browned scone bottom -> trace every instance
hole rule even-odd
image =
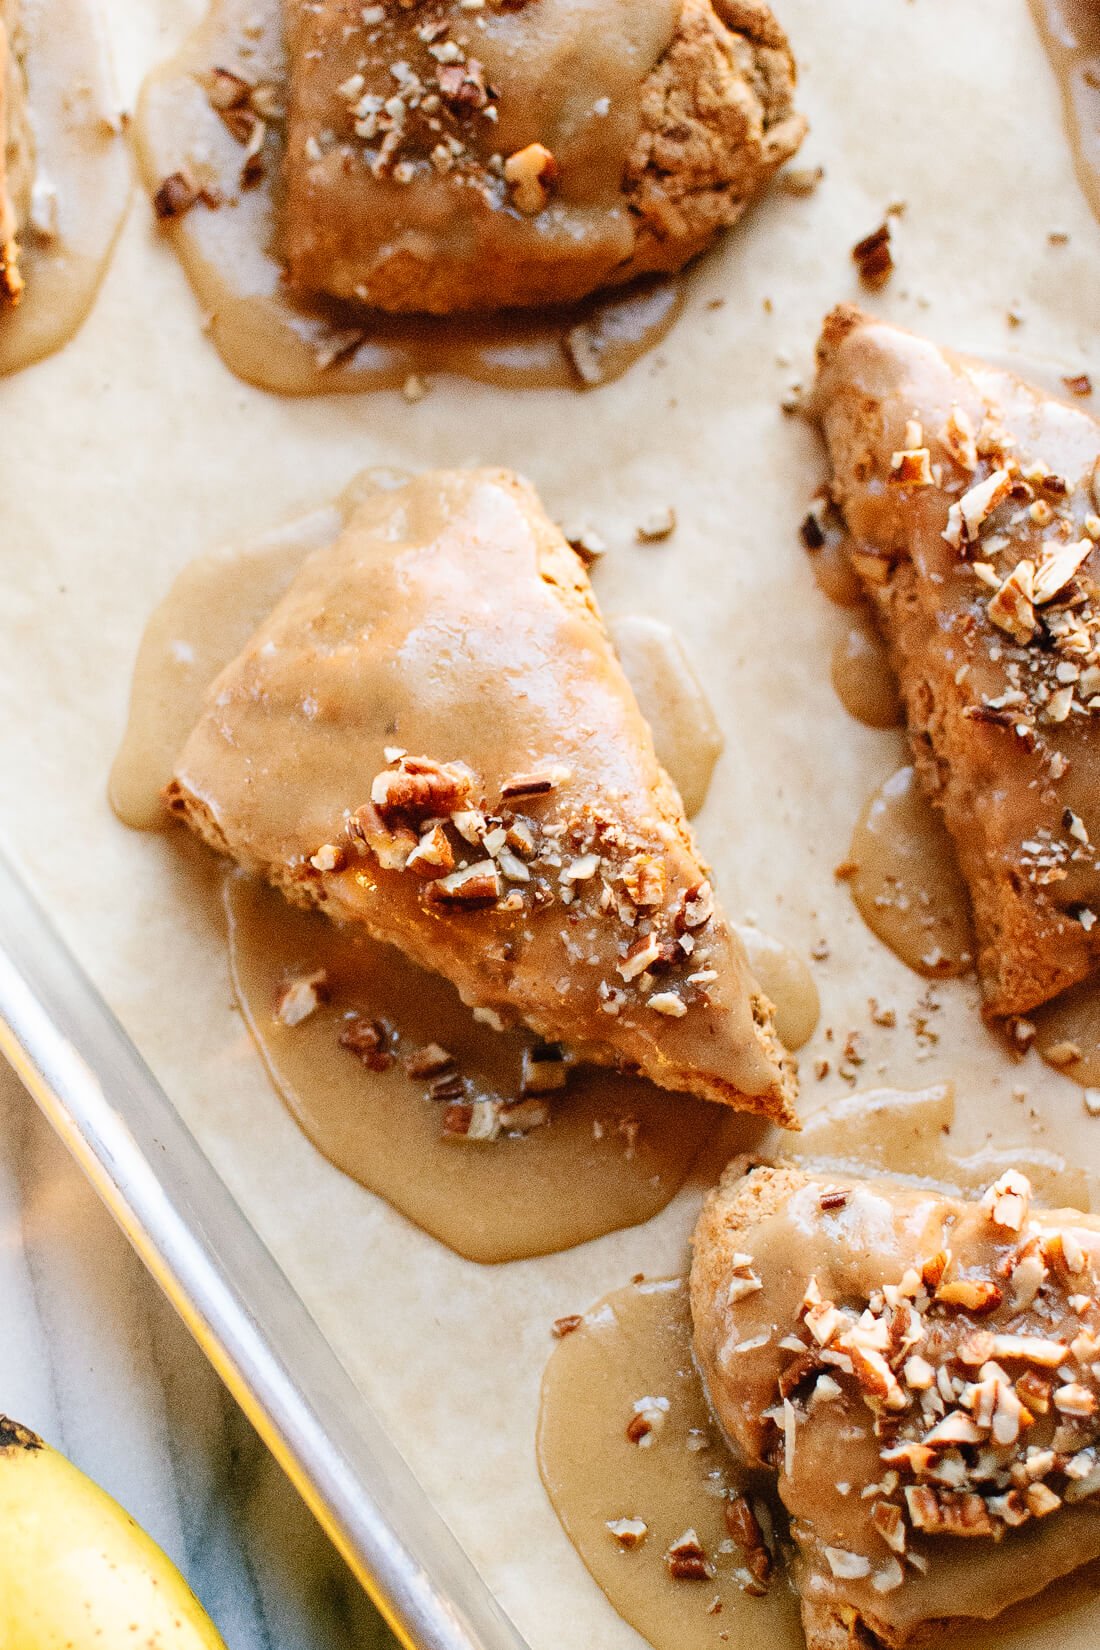
[[[989,1620],[1100,1555],[1098,1399],[1100,1221],[1077,1212],[1032,1210],[1027,1178],[1009,1170],[976,1202],[885,1179],[865,1181],[783,1167],[728,1174],[705,1205],[695,1234],[691,1286],[695,1355],[716,1417],[743,1463],[775,1472],[796,1550],[793,1573],[810,1650],[852,1645],[900,1647],[935,1639],[948,1627]]]
[[[135,130],[145,179],[207,315],[211,336],[233,371],[286,394],[400,386],[427,373],[452,372],[506,386],[598,384],[615,378],[669,330],[679,309],[678,287],[659,276],[680,267],[742,213],[800,141],[805,123],[792,107],[793,65],[783,34],[762,4],[620,0],[612,16],[593,0],[540,0],[521,7],[420,4],[287,6],[288,42],[280,0],[213,0],[209,15],[176,57],[148,77]]]
[[[130,192],[130,165],[116,106],[108,56],[93,0],[37,0],[31,7],[14,0],[0,0],[0,375],[20,369],[58,349],[77,330],[91,306],[110,256]]]
[[[436,472],[360,504],[333,545],[314,552],[242,653],[215,681],[176,765],[169,804],[215,847],[268,878],[297,903],[319,905],[339,922],[354,923],[455,984],[463,1000],[496,1023],[522,1023],[585,1058],[634,1070],[656,1082],[793,1124],[794,1078],[738,941],[718,906],[683,812],[600,619],[583,565],[542,511],[530,487],[505,472]]]
[[[844,307],[828,317],[820,343],[816,408],[833,464],[833,491],[850,533],[850,560],[876,610],[899,679],[918,774],[948,826],[973,906],[983,998],[992,1016],[1021,1015],[1094,972],[1100,952],[1100,889],[1093,835],[1099,833],[1094,724],[1100,705],[1100,609],[1097,605],[1100,427],[1088,414],[977,360],[961,357]]]

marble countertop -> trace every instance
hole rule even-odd
[[[121,1502],[178,1563],[233,1650],[391,1650],[395,1643],[357,1583],[186,1331],[13,1074],[0,1060],[0,1289],[5,1333],[0,1338],[0,1409],[41,1433]]]

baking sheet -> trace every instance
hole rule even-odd
[[[813,124],[799,164],[824,164],[826,180],[807,200],[776,193],[695,274],[684,317],[662,348],[618,383],[581,398],[565,392],[511,394],[439,380],[416,406],[395,395],[283,402],[231,379],[208,343],[181,271],[141,205],[131,214],[98,306],[78,339],[56,358],[1,384],[0,498],[6,594],[0,608],[0,827],[23,869],[428,1492],[534,1650],[626,1650],[640,1641],[608,1608],[558,1527],[534,1471],[533,1424],[551,1322],[640,1270],[656,1275],[680,1266],[698,1192],[689,1188],[653,1223],[552,1258],[486,1270],[456,1259],[322,1161],[278,1105],[231,1003],[218,914],[197,846],[129,833],[111,817],[103,795],[142,622],[181,566],[203,548],[259,530],[334,493],[363,465],[511,464],[531,476],[556,514],[592,523],[611,545],[594,578],[606,612],[650,611],[674,622],[703,676],[728,743],[698,829],[729,906],[806,953],[823,938],[821,1031],[802,1057],[807,1107],[837,1090],[812,1076],[827,1028],[864,1033],[866,1084],[956,1079],[964,1143],[1029,1137],[1100,1168],[1100,1122],[1085,1115],[1078,1087],[1031,1060],[1012,1067],[977,1020],[971,982],[936,986],[935,1046],[920,1046],[907,1019],[927,989],[871,937],[832,878],[863,797],[898,762],[898,736],[860,728],[838,706],[829,683],[829,653],[844,620],[815,589],[796,528],[823,468],[814,437],[778,406],[793,380],[806,377],[819,317],[835,300],[861,296],[849,250],[897,202],[894,279],[868,306],[962,348],[1053,357],[1100,380],[1100,232],[1074,182],[1056,89],[1022,0],[779,0],[802,67],[801,101]],[[131,107],[140,74],[199,19],[198,0],[108,0],[120,82]],[[664,545],[636,546],[635,525],[671,503],[680,525]],[[1059,1624],[1059,1644],[1092,1643],[1096,1634],[1077,1616]],[[897,1030],[870,1026],[868,996],[897,1009]]]

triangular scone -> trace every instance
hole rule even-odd
[[[0,308],[18,303],[25,283],[19,268],[20,250],[18,236],[28,210],[33,167],[33,146],[26,102],[26,84],[22,62],[22,42],[18,0],[0,0]]]
[[[176,767],[168,803],[212,843],[301,901],[318,903],[337,920],[356,922],[455,984],[466,1002],[503,1020],[520,1021],[589,1059],[636,1068],[657,1083],[793,1123],[794,1078],[738,941],[714,899],[679,797],[656,757],[651,735],[606,635],[582,563],[544,513],[531,487],[504,471],[435,472],[360,504],[335,545],[315,553],[241,655],[217,679]]]
[[[1024,1013],[1094,971],[1100,958],[1100,886],[1095,843],[1100,842],[1100,552],[1100,424],[1086,413],[1003,371],[951,352],[844,307],[827,318],[820,343],[816,408],[832,459],[834,494],[849,528],[851,561],[873,601],[899,678],[916,762],[927,791],[944,813],[973,902],[982,994],[991,1015]]]
[[[1070,1210],[1031,1210],[1027,1178],[1010,1170],[978,1201],[962,1201],[910,1183],[810,1176],[795,1168],[762,1168],[745,1177],[731,1170],[706,1204],[695,1232],[691,1287],[695,1353],[715,1413],[733,1447],[750,1464],[775,1470],[796,1546],[795,1571],[809,1650],[912,1646],[976,1619],[987,1620],[1100,1555],[1100,1301],[1100,1219]]]

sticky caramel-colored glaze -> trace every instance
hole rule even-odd
[[[290,906],[277,892],[235,871],[225,881],[231,968],[237,998],[274,1085],[307,1136],[330,1161],[457,1252],[474,1261],[491,1263],[556,1252],[607,1232],[646,1221],[669,1202],[722,1115],[705,1102],[670,1096],[642,1081],[591,1068],[573,1070],[566,1087],[549,1095],[550,1121],[525,1135],[475,1143],[443,1138],[444,1103],[427,1098],[427,1081],[407,1078],[399,1058],[434,1041],[451,1053],[468,1085],[468,1097],[513,1100],[520,1097],[522,1052],[534,1039],[521,1032],[497,1033],[478,1023],[448,983],[415,967],[392,948]],[[395,1061],[386,1071],[372,1071],[336,1040],[349,1013],[384,1022],[393,1031]],[[320,969],[327,972],[330,999],[299,1025],[289,1028],[277,1019],[274,1008],[287,982]]]
[[[902,709],[895,680],[886,651],[871,621],[864,615],[854,616],[835,644],[831,662],[831,681],[840,701],[852,716],[869,727],[884,729],[899,726],[902,720]]]
[[[610,620],[608,627],[621,664],[633,688],[641,710],[652,731],[659,758],[672,775],[691,818],[704,804],[716,763],[724,748],[724,739],[708,699],[678,636],[665,622],[647,616],[627,615]]]
[[[134,134],[144,181],[151,193],[181,167],[219,191],[223,202],[214,209],[201,203],[164,227],[184,265],[208,324],[209,335],[232,372],[261,387],[292,395],[401,387],[411,374],[450,373],[508,388],[582,386],[564,339],[578,326],[590,381],[611,382],[668,333],[683,302],[677,281],[652,282],[571,308],[526,316],[500,314],[479,319],[386,317],[358,306],[291,294],[277,252],[278,180],[284,146],[280,127],[269,127],[264,152],[264,174],[254,187],[241,189],[243,151],[209,103],[201,81],[214,65],[227,65],[252,82],[284,85],[285,65],[278,0],[213,0],[209,15],[179,51],[146,80],[139,104]]]
[[[847,535],[829,527],[824,544],[810,552],[810,563],[815,582],[827,598],[837,606],[846,609],[864,609],[866,604],[865,593],[852,567],[848,551]]]
[[[1039,33],[1058,79],[1064,106],[1066,124],[1078,178],[1095,214],[1100,218],[1100,11],[1093,0],[1029,0]]]
[[[1062,1157],[1030,1142],[1022,1145],[990,1145],[962,1156],[954,1149],[951,1137],[955,1114],[955,1096],[952,1084],[938,1083],[921,1090],[907,1091],[889,1088],[862,1091],[833,1099],[808,1114],[798,1138],[783,1145],[784,1154],[811,1172],[829,1169],[862,1176],[881,1174],[902,1177],[916,1177],[943,1190],[971,1196],[980,1193],[1008,1168],[1018,1169],[1028,1177],[1037,1201],[1053,1206],[1089,1207],[1089,1183],[1085,1171],[1068,1165]]]
[[[951,1249],[959,1275],[993,1276],[1000,1262],[1017,1248],[1017,1234],[994,1225],[979,1205],[897,1182],[793,1177],[794,1191],[778,1208],[727,1238],[721,1234],[721,1195],[697,1229],[691,1291],[695,1354],[711,1400],[728,1436],[751,1464],[771,1462],[780,1468],[780,1491],[799,1543],[793,1574],[801,1592],[815,1607],[854,1608],[885,1625],[903,1643],[921,1622],[960,1617],[990,1618],[1100,1554],[1100,1518],[1089,1502],[1059,1507],[1055,1515],[1012,1529],[1001,1542],[910,1534],[909,1548],[929,1558],[927,1573],[908,1569],[902,1586],[882,1593],[873,1587],[873,1576],[890,1561],[890,1551],[870,1520],[871,1501],[858,1492],[882,1481],[883,1467],[873,1414],[857,1392],[812,1408],[797,1425],[793,1458],[784,1468],[782,1436],[762,1414],[776,1399],[778,1377],[793,1356],[778,1343],[800,1327],[800,1312],[809,1280],[815,1277],[824,1300],[864,1304],[872,1292],[943,1249]],[[983,1326],[1072,1342],[1081,1324],[1061,1288],[1031,1310],[1006,1303],[982,1320]],[[1100,1260],[1100,1219],[1072,1210],[1032,1211],[1032,1225],[1039,1233],[1071,1227],[1093,1269]],[[872,1570],[864,1579],[837,1579],[823,1554],[826,1545],[870,1558]],[[731,1304],[728,1298],[734,1250],[747,1255],[763,1287]],[[1028,1435],[1042,1449],[1059,1416],[1052,1410]],[[825,1189],[849,1192],[842,1208],[822,1210],[820,1197]],[[955,1341],[974,1324],[956,1319],[950,1332]]]
[[[22,7],[22,32],[25,37],[29,111],[34,132],[39,197],[51,187],[56,191],[56,234],[41,233],[33,221],[20,229],[21,270],[26,286],[17,307],[0,307],[0,376],[26,366],[62,347],[88,314],[108,262],[130,193],[130,164],[118,117],[107,50],[90,0],[38,0]],[[44,204],[33,218],[47,220],[51,212]]]
[[[353,920],[457,984],[465,1000],[532,1027],[591,1059],[626,1061],[659,1083],[790,1118],[789,1088],[742,950],[719,911],[700,929],[689,955],[676,951],[660,981],[665,992],[679,988],[675,1017],[660,1011],[621,964],[638,931],[602,899],[597,855],[571,901],[547,881],[536,858],[512,900],[462,910],[434,903],[420,875],[383,863],[382,848],[360,852],[346,832],[349,815],[366,803],[393,746],[439,762],[464,761],[477,777],[474,804],[490,808],[520,774],[561,771],[549,792],[523,804],[535,832],[562,832],[552,875],[569,870],[569,832],[599,828],[602,853],[629,865],[639,851],[661,865],[657,915],[666,920],[703,875],[677,796],[657,762],[651,738],[605,633],[580,563],[543,513],[531,489],[504,471],[430,472],[396,492],[364,500],[334,545],[314,553],[240,656],[218,677],[175,768],[176,802],[214,843],[302,898],[323,902],[337,920]],[[311,864],[321,846],[344,842],[347,850],[334,870]]]
[[[614,1291],[585,1313],[581,1325],[555,1345],[544,1375],[538,1429],[538,1468],[558,1516],[587,1568],[617,1611],[657,1650],[739,1650],[754,1644],[773,1650],[802,1650],[797,1602],[781,1573],[774,1577],[765,1597],[747,1595],[735,1573],[744,1567],[745,1554],[729,1536],[724,1513],[726,1491],[758,1488],[732,1459],[707,1408],[693,1363],[686,1280],[634,1284]],[[672,1579],[663,1554],[688,1529],[693,1527],[716,1573],[704,1581]],[[637,1400],[649,1396],[669,1399],[667,1420],[650,1447],[640,1448],[625,1437]],[[624,1517],[644,1520],[649,1532],[639,1547],[624,1551],[606,1525]]]
[[[844,307],[827,318],[821,338],[815,402],[834,468],[833,488],[851,534],[852,554],[878,612],[901,686],[917,769],[947,823],[975,914],[978,970],[986,1011],[995,1017],[1027,1012],[1090,973],[1100,958],[1100,928],[1087,913],[1100,906],[1100,880],[1095,851],[1073,832],[1100,836],[1094,718],[1087,662],[1094,648],[1100,565],[1087,528],[1096,511],[1094,474],[1100,461],[1100,424],[1088,412],[981,361],[959,355]],[[1086,548],[1072,580],[1037,598],[1023,631],[993,602],[993,592],[1024,560],[1037,567],[1080,541]],[[975,543],[962,546],[963,500],[995,475],[1003,458],[1020,468],[1005,479],[1019,491],[974,523]],[[900,482],[892,466],[915,420],[932,475],[928,484]],[[964,463],[949,431],[956,416],[967,421],[985,451]],[[1036,462],[1043,480],[1024,483]],[[1072,701],[1060,710],[1055,691]]]
[[[785,1047],[792,1051],[800,1049],[809,1039],[816,1028],[820,1014],[820,1000],[814,980],[806,963],[797,953],[777,939],[748,924],[736,924],[736,931],[748,958],[753,975],[767,998],[774,1005],[776,1030]]]
[[[580,1327],[555,1346],[544,1376],[538,1435],[539,1470],[559,1518],[583,1560],[616,1609],[659,1650],[751,1644],[803,1646],[788,1583],[780,1567],[766,1601],[745,1596],[731,1575],[744,1556],[720,1549],[727,1538],[719,1489],[741,1487],[766,1507],[773,1486],[731,1455],[707,1405],[692,1359],[690,1320],[684,1279],[621,1287],[585,1313]],[[955,1101],[949,1084],[918,1091],[874,1090],[841,1097],[810,1113],[798,1138],[785,1143],[792,1158],[809,1173],[906,1176],[934,1183],[938,1192],[976,1195],[1009,1166],[1026,1173],[1039,1201],[1085,1208],[1089,1196],[1085,1174],[1042,1148],[989,1148],[961,1157],[950,1148]],[[717,1572],[712,1584],[672,1582],[662,1558],[670,1540],[694,1526]],[[623,1436],[637,1398],[666,1395],[670,1400],[668,1422],[651,1448],[640,1451]],[[641,1547],[624,1553],[605,1526],[625,1515],[648,1521],[652,1531]],[[685,1448],[692,1431],[708,1445],[700,1452]],[[718,1595],[724,1604],[716,1619],[707,1616],[706,1607]]]
[[[438,307],[429,285],[447,268],[447,307],[480,308],[585,296],[631,258],[636,236],[635,218],[621,189],[626,163],[641,125],[641,86],[672,40],[681,0],[618,0],[610,10],[603,0],[540,0],[537,6],[444,12],[442,36],[483,66],[485,86],[494,89],[496,119],[474,114],[458,123],[468,164],[443,173],[429,166],[403,185],[391,176],[374,177],[352,132],[346,83],[384,99],[392,95],[396,62],[431,86],[440,67],[420,33],[420,19],[397,7],[370,27],[350,0],[288,0],[288,116],[282,242],[293,284],[350,300],[386,259],[410,258],[421,294],[393,293],[398,308]],[[492,155],[509,156],[536,142],[548,149],[560,171],[546,208],[532,215],[514,208],[506,185],[487,170]],[[439,136],[425,130],[415,147],[424,155]]]
[[[891,775],[866,803],[854,828],[848,860],[855,869],[849,879],[853,900],[870,929],[908,966],[928,977],[965,974],[972,966],[973,950],[968,899],[949,836],[919,784],[913,768],[907,765]]]
[[[307,553],[336,537],[344,518],[336,505],[317,511],[251,543],[201,556],[185,568],[146,625],[135,666],[127,726],[111,771],[109,787],[110,804],[122,822],[136,829],[160,829],[167,821],[162,791],[171,779],[173,763],[196,720],[209,684],[241,649],[290,584]]]
[[[1035,1045],[1041,1056],[1064,1075],[1087,1087],[1100,1087],[1100,985],[1094,979],[1077,985],[1030,1016],[1037,1029]]]
[[[408,478],[396,471],[362,471],[337,500],[243,544],[198,557],[185,568],[146,625],[136,662],[127,727],[110,775],[110,801],[120,820],[136,829],[159,829],[166,822],[162,792],[172,776],[172,765],[200,713],[205,691],[220,671],[235,657],[284,593],[309,552],[334,540],[351,510],[373,491],[394,487]],[[608,626],[626,675],[653,733],[657,757],[682,795],[689,815],[701,807],[723,740],[712,709],[674,631],[661,621],[626,615]],[[777,942],[746,928],[741,937],[760,962],[753,963],[791,1036],[781,1033],[789,1049],[801,1046],[812,980],[801,980],[798,960]]]

